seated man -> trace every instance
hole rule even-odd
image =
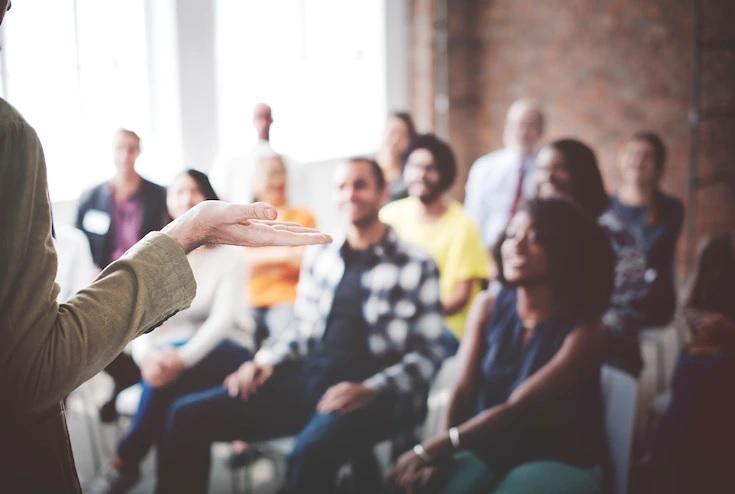
[[[288,492],[324,493],[333,491],[337,469],[347,460],[364,453],[368,448],[417,420],[424,410],[430,382],[442,359],[440,341],[442,326],[437,267],[429,256],[401,242],[390,228],[378,220],[378,213],[387,193],[384,175],[375,161],[356,158],[340,166],[336,173],[338,208],[345,213],[350,222],[345,241],[307,253],[295,304],[296,322],[281,338],[267,341],[251,361],[246,362],[219,387],[180,398],[170,410],[158,452],[158,492],[206,492],[211,442],[237,439],[256,441],[297,434],[296,444],[289,459],[286,486]]]
[[[482,281],[490,277],[490,259],[483,245],[478,229],[464,211],[462,205],[450,198],[449,191],[456,177],[456,162],[450,146],[429,133],[417,138],[404,169],[404,181],[408,189],[409,197],[389,204],[381,211],[380,218],[393,227],[401,238],[425,249],[432,255],[440,270],[440,285],[441,303],[446,325],[457,339],[461,339],[472,300],[480,290]],[[454,354],[458,343],[445,340],[447,354]]]

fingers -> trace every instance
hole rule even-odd
[[[275,220],[277,216],[277,212],[275,208],[266,203],[260,202],[249,204],[230,204],[230,206],[238,217],[244,219],[269,220]]]
[[[317,405],[317,409],[320,413],[325,414],[337,411],[341,404],[341,399],[342,389],[339,384],[337,384],[329,388],[325,393]]]
[[[232,398],[237,398],[239,394],[239,385],[237,377],[237,373],[232,373],[225,379],[224,383],[224,387],[226,388],[228,395]]]

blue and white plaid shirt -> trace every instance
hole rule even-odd
[[[367,344],[371,354],[382,370],[366,379],[363,384],[378,391],[394,390],[399,398],[399,409],[418,411],[423,409],[431,382],[443,359],[443,351],[439,341],[444,328],[439,296],[439,272],[432,258],[422,250],[400,240],[390,227],[383,239],[372,247],[373,261],[370,268],[363,273],[361,282],[367,293],[362,305],[362,313],[368,327]],[[276,365],[286,360],[304,357],[321,342],[332,306],[336,288],[340,282],[345,268],[343,256],[347,241],[312,248],[308,251],[303,264],[295,307],[296,322],[276,339],[267,341],[255,356],[255,362],[266,365]]]

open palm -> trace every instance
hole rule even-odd
[[[221,201],[203,201],[168,225],[163,231],[178,241],[182,246],[188,252],[202,245],[229,245],[254,247],[271,246],[298,246],[327,243],[331,242],[331,237],[312,228],[308,228],[294,223],[275,221],[276,209],[264,203],[242,204],[232,204]]]

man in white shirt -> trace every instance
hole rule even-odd
[[[537,146],[543,133],[544,125],[544,116],[540,107],[536,102],[528,99],[521,99],[514,102],[508,110],[503,137],[505,147],[480,157],[472,166],[466,185],[465,211],[475,221],[481,232],[484,245],[489,248],[493,246],[499,235],[524,198],[533,195],[531,175],[535,164]]]
[[[258,139],[254,147],[248,153],[230,157],[216,163],[210,173],[211,178],[216,191],[222,199],[233,202],[251,202],[253,195],[253,172],[255,164],[261,156],[274,153],[270,143],[270,128],[273,122],[271,107],[264,103],[257,103],[253,111],[253,124],[258,135]]]

